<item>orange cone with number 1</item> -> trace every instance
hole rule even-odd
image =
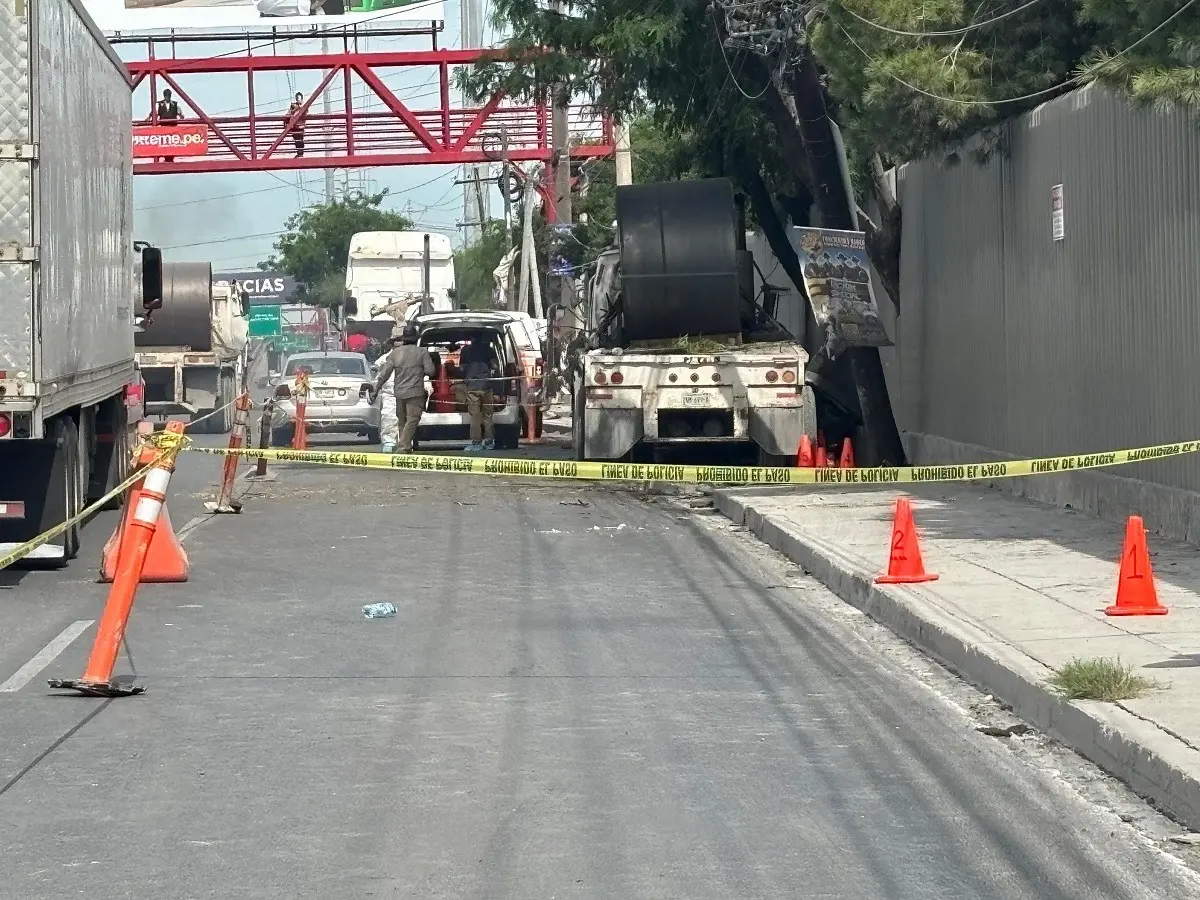
[[[1116,602],[1103,611],[1108,616],[1166,615],[1169,609],[1159,604],[1145,536],[1146,530],[1140,516],[1131,516],[1128,521],[1125,539],[1120,562]]]
[[[896,501],[887,572],[876,577],[875,584],[910,584],[928,582],[938,579],[939,575],[925,572],[910,501],[907,497],[899,497]]]

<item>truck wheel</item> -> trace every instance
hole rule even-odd
[[[518,423],[513,425],[499,425],[495,427],[494,434],[497,449],[504,450],[515,450],[519,448],[519,443],[521,427]]]
[[[290,424],[272,429],[271,438],[272,446],[276,448],[290,448],[295,434],[295,426]]]
[[[111,434],[111,439],[97,444],[93,464],[88,501],[93,502],[126,479],[130,472],[136,434],[129,428],[127,407],[119,399],[113,402],[110,418],[106,417],[102,427],[106,434]],[[108,510],[121,508],[124,498],[119,495],[106,503],[102,508]]]
[[[579,391],[573,396],[572,423],[572,437],[575,461],[586,461],[584,438],[585,430],[585,404],[582,386]]]
[[[80,457],[80,433],[73,420],[65,415],[57,420],[54,430],[54,439],[63,481],[64,502],[61,521],[77,515],[84,505],[85,482],[80,482],[83,474]],[[60,537],[65,551],[60,566],[77,556],[80,545],[80,522],[70,526]]]

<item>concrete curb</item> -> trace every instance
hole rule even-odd
[[[1050,670],[1011,645],[996,642],[996,638],[940,610],[920,587],[888,587],[874,585],[875,569],[795,526],[787,526],[753,508],[753,499],[720,490],[715,492],[715,507],[735,523],[744,525],[761,540],[796,563],[841,598],[931,656],[969,682],[1011,707],[1014,713],[1044,733],[1055,738],[1117,778],[1169,816],[1194,831],[1200,829],[1200,752],[1155,724],[1118,705],[1064,700],[1045,683]]]

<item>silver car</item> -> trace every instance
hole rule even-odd
[[[290,446],[294,435],[296,408],[295,388],[297,375],[304,369],[309,373],[309,392],[306,404],[306,424],[308,433],[355,434],[366,437],[369,443],[380,443],[381,411],[379,400],[371,401],[370,390],[373,379],[369,362],[362,353],[314,351],[292,355],[287,360],[282,374],[273,380],[276,409],[272,431],[272,443],[276,446]]]

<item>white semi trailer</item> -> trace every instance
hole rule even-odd
[[[142,416],[141,380],[135,363],[134,332],[161,303],[161,258],[157,250],[134,241],[132,203],[131,83],[126,68],[77,0],[25,0],[0,4],[0,264],[0,554],[71,518],[125,477],[130,461],[134,428]],[[79,523],[28,556],[52,565],[63,565],[79,551]]]

